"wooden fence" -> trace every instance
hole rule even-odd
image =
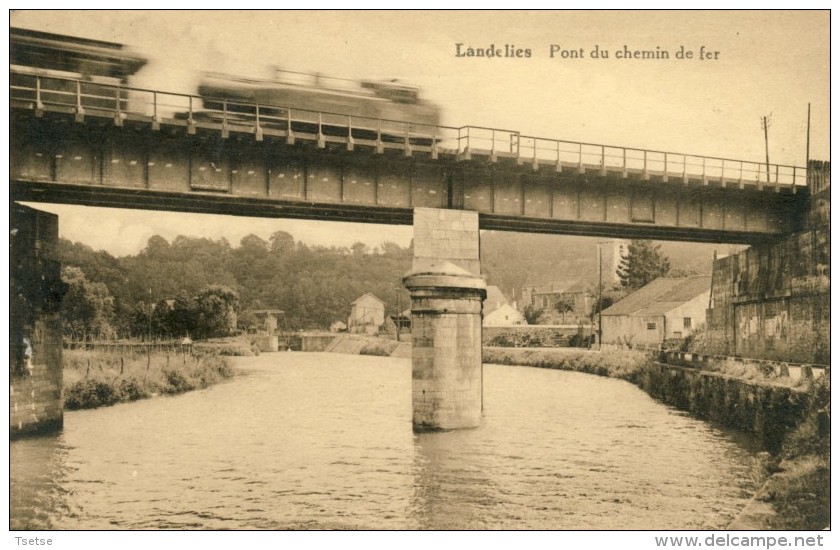
[[[141,353],[144,354],[158,352],[167,352],[192,353],[193,344],[189,343],[185,344],[178,340],[170,341],[134,342],[113,342],[91,341],[64,341],[64,349],[71,350],[75,350],[96,351],[117,354]]]

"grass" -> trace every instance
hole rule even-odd
[[[776,459],[775,474],[771,476],[755,499],[771,503],[777,514],[771,518],[769,527],[773,529],[793,530],[804,529],[813,530],[826,528],[830,521],[830,429],[829,425],[830,391],[830,380],[826,375],[808,382],[807,390],[811,396],[813,405],[805,419],[786,435],[780,455]]]
[[[204,352],[193,355],[185,355],[174,353],[163,353],[123,355],[67,349],[64,353],[64,400],[66,409],[88,409],[141,399],[163,394],[175,394],[206,387],[233,376],[234,372],[227,359],[215,353]]]
[[[571,348],[545,348],[541,349],[484,347],[483,352],[483,362],[506,365],[518,365],[559,370],[567,370],[634,381],[642,371],[649,360],[648,352],[628,350],[614,350],[594,351]]]
[[[251,339],[246,336],[237,336],[235,337],[218,338],[208,340],[193,344],[193,349],[196,354],[213,354],[225,356],[244,356],[248,357],[252,356],[259,355],[259,349]]]
[[[827,458],[819,455],[807,455],[794,459],[782,461],[779,465],[776,473],[771,476],[756,496],[756,500],[771,503],[776,514],[770,518],[768,528],[779,530],[819,530],[828,526],[830,521],[830,466]]]

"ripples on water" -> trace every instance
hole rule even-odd
[[[411,431],[410,360],[331,354],[278,353],[238,360],[246,375],[200,392],[66,414],[62,434],[11,443],[11,529],[680,529],[723,528],[734,517],[754,489],[749,480],[754,453],[730,435],[658,403],[629,383],[576,373],[494,365],[485,366],[485,410],[481,428],[416,436]]]

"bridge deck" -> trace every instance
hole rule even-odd
[[[222,111],[197,110],[201,97],[98,84],[91,94],[82,81],[20,75],[10,85],[12,132],[10,176],[13,200],[47,201],[106,206],[236,214],[400,223],[411,223],[412,207],[425,206],[478,210],[483,228],[701,241],[752,242],[784,233],[799,224],[804,196],[804,168],[524,136],[515,131],[487,128],[430,126],[253,104],[251,114],[231,111],[225,99]]]

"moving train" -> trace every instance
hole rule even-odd
[[[173,113],[174,118],[253,125],[258,121],[262,128],[272,127],[313,134],[351,136],[356,139],[409,140],[413,143],[430,143],[440,119],[440,107],[421,99],[418,88],[393,81],[354,81],[311,74],[277,70],[272,79],[256,79],[211,72],[203,74],[195,94],[200,98],[200,103]],[[10,32],[10,97],[13,102],[26,102],[37,108],[37,103],[66,107],[69,112],[83,113],[87,110],[134,111],[149,115],[148,99],[145,105],[133,104],[131,98],[144,95],[131,89],[132,76],[147,63],[147,59],[120,44],[29,30],[12,28]]]
[[[282,126],[291,124],[292,130],[329,135],[348,135],[352,127],[353,138],[373,139],[378,135],[390,141],[407,137],[414,141],[420,136],[431,136],[440,121],[440,108],[420,98],[418,88],[393,81],[355,81],[314,74],[277,70],[275,79],[266,80],[254,79],[216,73],[205,73],[198,88],[205,111],[197,113],[199,117],[207,117],[218,120],[220,116],[231,117],[256,117],[256,105],[260,106],[259,112],[261,125]]]
[[[128,93],[125,89],[129,82],[129,78],[147,63],[146,59],[125,49],[123,45],[110,42],[80,38],[24,29],[10,28],[10,101],[17,102],[39,103],[83,110],[87,108],[115,109],[119,97],[121,109],[127,108]]]

